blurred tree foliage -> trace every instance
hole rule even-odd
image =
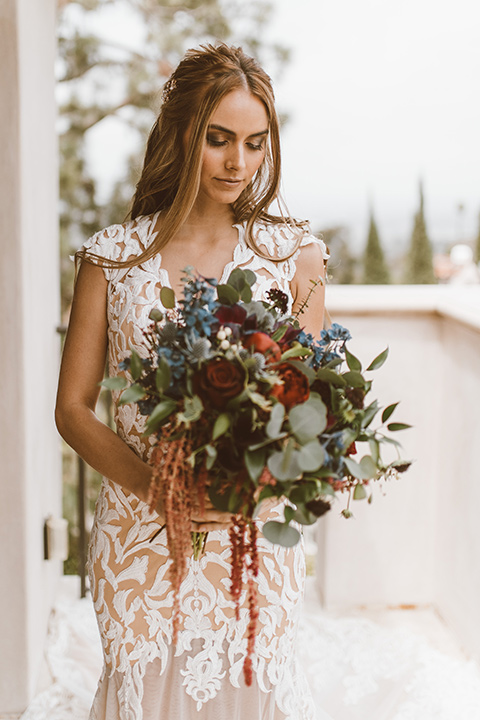
[[[338,284],[355,284],[356,280],[358,260],[351,252],[350,247],[350,240],[348,230],[345,226],[333,226],[335,227],[326,228],[315,234],[323,240],[327,246],[330,256],[328,263],[328,271],[327,271],[329,283]]]
[[[372,209],[370,215],[370,221],[368,237],[366,247],[363,256],[363,273],[362,282],[365,284],[388,284],[391,282],[389,270],[386,263],[375,220]]]
[[[73,267],[68,257],[85,239],[99,229],[115,222],[122,222],[127,213],[140,170],[145,139],[158,111],[162,85],[187,48],[216,40],[242,45],[246,52],[258,58],[262,64],[279,69],[288,59],[289,52],[283,45],[265,43],[262,38],[272,11],[272,3],[262,0],[59,0],[58,21],[58,78],[60,105],[60,219],[62,294],[62,304],[64,313],[71,304]],[[96,181],[87,163],[86,144],[89,131],[108,117],[117,118],[138,134],[138,152],[128,159],[127,176],[117,178],[110,198],[99,204]],[[140,47],[134,47],[123,38],[116,42],[100,37],[98,18],[112,10],[113,4],[131,14],[132,23],[142,28],[143,40]]]
[[[406,260],[406,265],[404,282],[408,284],[433,284],[437,282],[434,274],[433,263],[433,256],[432,247],[427,234],[424,212],[424,200],[422,183],[420,183],[420,204],[419,209],[415,216],[409,251]]]

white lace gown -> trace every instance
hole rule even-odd
[[[197,561],[191,559],[180,592],[181,622],[177,645],[172,646],[172,588],[168,577],[169,561],[164,531],[151,541],[161,524],[158,515],[149,512],[147,505],[110,480],[104,479],[97,503],[89,551],[89,577],[103,647],[104,665],[89,720],[317,720],[320,710],[315,710],[309,688],[297,662],[294,647],[305,581],[304,550],[302,544],[288,549],[270,543],[260,535],[258,588],[259,616],[253,664],[254,676],[252,687],[245,687],[242,670],[247,647],[248,610],[244,591],[240,605],[240,621],[235,620],[234,605],[229,594],[230,552],[227,531],[210,532],[204,555]],[[171,285],[159,253],[141,265],[128,269],[104,269],[108,282],[108,327],[110,375],[119,375],[118,365],[133,347],[142,355],[143,329],[148,325],[151,308],[159,306],[160,287]],[[253,299],[262,299],[272,286],[285,291],[292,306],[291,284],[300,247],[290,259],[279,263],[262,259],[246,246],[243,224],[237,224],[238,240],[231,262],[225,267],[221,280],[225,282],[234,267],[250,268],[257,276]],[[123,260],[139,254],[155,237],[156,214],[102,230],[87,241],[83,247],[105,258]],[[137,413],[136,405],[117,406],[118,395],[114,395],[117,432],[132,449],[143,458],[148,458],[151,442],[142,437],[144,418]],[[255,228],[258,241],[271,257],[285,256],[294,241],[290,232],[277,226],[259,225]],[[284,513],[282,506],[262,512],[258,524]],[[319,243],[326,258],[326,248],[321,241],[309,234],[301,244]]]

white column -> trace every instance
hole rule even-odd
[[[56,331],[59,315],[57,213],[57,153],[53,69],[55,53],[55,0],[2,0],[0,7],[0,195],[0,412],[0,644],[0,713],[21,713],[34,693],[42,658],[47,620],[61,568],[60,562],[44,561],[43,528],[46,515],[61,513],[61,476],[59,442],[53,425],[53,411],[59,347]]]

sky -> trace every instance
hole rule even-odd
[[[348,228],[352,248],[360,250],[366,241],[370,208],[373,208],[383,243],[391,254],[399,253],[407,245],[419,199],[419,181],[423,181],[427,226],[431,239],[438,248],[474,239],[478,230],[480,204],[480,2],[472,0],[273,0],[274,9],[266,38],[291,48],[291,59],[280,77],[274,77],[278,108],[290,116],[282,135],[283,167],[283,192],[292,215],[309,219],[314,230],[341,225]],[[91,157],[102,178],[104,189],[109,183],[109,170],[121,162],[117,146],[127,144],[119,128],[99,128],[92,141]],[[135,45],[135,30],[120,14],[100,29]],[[103,152],[108,159],[117,154],[115,161],[102,162]]]

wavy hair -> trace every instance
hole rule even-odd
[[[137,185],[129,217],[133,219],[160,211],[163,213],[161,231],[147,249],[134,258],[124,261],[108,261],[86,251],[80,251],[80,257],[93,260],[99,264],[126,267],[137,265],[155,255],[170,241],[185,222],[194,205],[199,189],[203,150],[210,118],[221,100],[233,90],[246,89],[264,104],[269,122],[269,132],[264,159],[254,178],[232,205],[235,223],[246,222],[246,243],[260,256],[273,260],[258,247],[252,230],[256,221],[281,223],[298,230],[298,241],[288,258],[295,252],[305,232],[305,224],[286,215],[276,216],[269,214],[268,209],[276,199],[280,208],[282,202],[279,192],[281,164],[279,126],[271,80],[255,59],[245,54],[241,48],[220,43],[215,45],[208,44],[189,50],[164,86],[160,112],[149,135],[141,176]],[[188,129],[190,129],[188,144],[183,143]]]

